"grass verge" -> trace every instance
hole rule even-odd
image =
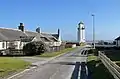
[[[58,52],[46,53],[42,53],[44,54],[39,55],[39,57],[52,57],[65,53],[69,52],[77,48],[67,48]]]
[[[88,56],[88,60],[87,64],[89,72],[89,77],[91,77],[91,79],[114,79],[112,75],[111,74],[107,69],[97,57],[98,56],[90,55],[92,56]]]
[[[91,55],[89,55],[87,61],[89,62],[93,60],[97,61],[98,60],[97,56]]]
[[[119,66],[120,66],[120,50],[106,50],[105,53],[107,56],[109,58]]]
[[[22,60],[16,58],[8,57],[0,57],[0,78],[1,78],[14,73],[14,72],[18,72],[24,69],[31,64],[28,62],[26,62]]]

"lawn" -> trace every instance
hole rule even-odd
[[[18,72],[26,68],[26,66],[27,68],[29,64],[30,66],[30,63],[28,62],[26,62],[22,60],[16,58],[10,57],[0,57],[0,77],[3,77],[11,74],[15,72]]]
[[[58,52],[46,53],[42,53],[44,54],[39,55],[39,57],[52,57],[65,53],[69,52],[77,48],[67,48]]]
[[[107,69],[97,57],[98,56],[91,55],[89,57],[88,55],[88,60],[87,64],[89,72],[91,79],[114,79],[112,75],[111,76],[111,72],[110,74],[109,71]]]
[[[106,51],[105,52],[105,53],[107,56],[108,57],[113,61],[119,66],[120,66],[120,50],[108,50]]]
[[[120,61],[120,50],[107,50],[109,51],[105,51],[105,53],[107,56],[108,57],[113,61]]]
[[[102,65],[102,63],[97,57],[92,54],[94,53],[89,53],[93,55],[88,55],[88,60],[87,64],[89,72],[91,79],[114,79],[110,72],[108,70],[104,65],[103,63]],[[120,67],[120,50],[104,50],[106,55],[108,56],[106,57],[109,57],[112,61],[116,62]]]
[[[98,59],[97,56],[91,55],[89,55],[87,59],[88,62],[94,60],[98,61],[96,60]]]

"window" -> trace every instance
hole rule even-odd
[[[3,42],[2,44],[2,48],[4,48],[5,47],[5,43]]]

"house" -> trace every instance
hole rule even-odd
[[[120,36],[115,39],[116,45],[118,47],[120,47]]]
[[[2,28],[0,28],[0,49],[1,51],[5,50],[9,48],[22,49],[23,49],[23,46],[28,43],[30,42],[37,41],[41,41],[47,45],[50,46],[59,46],[61,45],[60,32],[58,28],[58,34],[56,34],[42,33],[40,30],[40,28],[38,28],[37,27],[36,32],[30,31],[26,31],[24,27],[23,23],[19,23],[21,24],[18,26],[18,29]]]

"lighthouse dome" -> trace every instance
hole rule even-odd
[[[84,24],[81,20],[80,23],[77,25]]]

